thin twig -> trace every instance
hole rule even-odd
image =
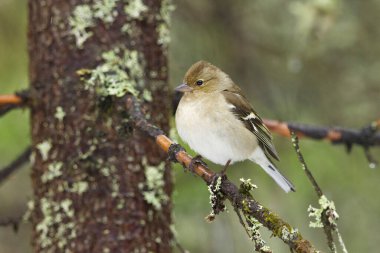
[[[176,246],[181,253],[188,253],[190,252],[185,249],[183,247],[179,242],[177,239],[178,238],[174,238]]]
[[[13,161],[7,166],[0,170],[0,184],[4,181],[11,175],[15,172],[20,168],[23,167],[21,166],[27,162],[28,162],[31,152],[31,147],[29,146]]]
[[[14,109],[19,107],[18,105],[14,105],[10,104],[11,105],[5,105],[1,107],[0,108],[0,117],[6,114],[10,111]]]
[[[17,233],[19,228],[20,223],[22,222],[23,216],[22,214],[21,216],[13,218],[8,218],[0,220],[0,226],[1,226],[5,227],[10,226],[12,227],[14,232]]]
[[[267,228],[272,231],[273,235],[278,237],[298,253],[317,252],[317,251],[308,240],[304,239],[300,233],[286,222],[282,220],[279,216],[256,201],[252,196],[248,196],[241,193],[236,185],[235,185],[225,177],[221,182],[220,189],[221,193],[228,198],[232,205],[244,211],[245,214],[250,215]],[[169,155],[185,167],[185,168],[190,169],[192,157],[187,154],[183,148],[173,142],[164,134],[162,130],[151,124],[146,120],[144,114],[142,113],[140,104],[135,97],[128,95],[126,97],[126,108],[136,128],[143,132],[155,140],[158,146]],[[192,168],[192,172],[203,179],[208,185],[214,181],[217,174],[201,163],[196,163]]]
[[[235,212],[238,217],[240,224],[242,225],[245,230],[248,237],[250,237],[250,235],[247,227],[240,213],[240,211],[237,207],[233,207],[233,208]]]
[[[7,105],[19,105],[23,103],[23,98],[20,96],[16,94],[7,94],[5,95],[0,95],[0,106]]]
[[[291,139],[298,158],[298,159],[302,166],[302,169],[305,171],[306,175],[314,188],[314,189],[317,194],[319,199],[323,194],[323,193],[320,187],[309,169],[300,150],[299,144],[299,140],[297,135],[293,132],[291,132],[292,139]]]
[[[2,116],[14,109],[22,107],[27,105],[29,101],[29,91],[25,90],[27,91],[21,91],[14,94],[4,95],[0,95],[0,116]]]
[[[351,129],[340,127],[334,127],[316,126],[304,124],[276,121],[278,120],[263,119],[264,123],[272,132],[280,135],[286,137],[290,137],[292,131],[296,133],[298,137],[306,137],[317,140],[328,140],[335,144],[343,144],[349,147],[355,144],[363,147],[380,146],[380,134],[376,133],[380,127],[380,119],[373,122],[368,126],[366,126],[361,129]]]
[[[345,244],[341,235],[337,227],[335,230],[335,231],[337,235],[339,243],[340,243],[343,253],[348,253],[347,249],[346,248]]]
[[[314,177],[308,167],[300,150],[298,137],[292,130],[291,135],[291,139],[299,161],[300,162],[305,173],[312,185],[319,199],[323,196],[323,193],[315,178]],[[323,228],[327,238],[328,245],[330,249],[332,252],[336,252],[336,248],[333,237],[332,232],[334,231],[334,227],[329,221],[329,219],[325,218],[322,217]],[[326,216],[327,210],[323,210],[322,214],[320,215],[325,216]]]

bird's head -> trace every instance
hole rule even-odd
[[[185,92],[199,92],[210,93],[224,90],[234,85],[229,76],[217,67],[205,61],[198,61],[191,66],[186,73],[182,84],[177,87],[175,91]]]

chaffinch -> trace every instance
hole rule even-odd
[[[179,136],[195,151],[207,159],[217,164],[228,165],[228,164],[248,159],[260,165],[276,182],[284,191],[288,192],[295,189],[292,183],[284,177],[272,163],[271,158],[279,159],[277,152],[272,142],[272,136],[262,120],[254,110],[242,93],[241,89],[234,83],[228,75],[214,65],[204,61],[198,61],[189,68],[184,78],[184,83],[178,86],[176,90],[184,93],[176,110],[175,119]]]

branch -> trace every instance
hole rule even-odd
[[[376,133],[380,128],[380,119],[375,121],[368,126],[364,127],[361,129],[349,129],[341,127],[333,127],[315,126],[297,123],[291,123],[278,121],[276,120],[264,119],[264,124],[273,132],[285,137],[290,137],[292,132],[296,133],[298,137],[307,137],[313,139],[319,140],[323,139],[328,140],[335,144],[344,144],[350,149],[354,143],[355,144],[365,147],[378,146],[380,145],[380,134]]]
[[[134,122],[135,127],[154,139],[159,147],[169,155],[169,157],[180,163],[190,171],[191,164],[193,164],[191,171],[195,174],[203,179],[208,185],[212,185],[216,181],[220,181],[218,187],[223,195],[228,198],[232,205],[242,211],[246,218],[249,216],[253,217],[265,227],[272,231],[273,235],[278,237],[287,244],[296,252],[300,252],[304,253],[317,251],[308,240],[304,239],[300,233],[286,222],[282,220],[279,216],[263,206],[258,202],[249,194],[241,192],[238,187],[228,180],[226,176],[221,176],[223,180],[217,180],[220,176],[201,163],[192,163],[192,159],[180,145],[176,144],[167,137],[162,130],[149,123],[142,112],[140,104],[134,96],[126,96],[126,106],[131,118]]]
[[[21,216],[13,218],[5,218],[7,219],[0,220],[0,228],[1,226],[5,227],[8,226],[12,226],[14,232],[17,233],[19,228],[19,226],[22,221],[23,216],[21,214]]]
[[[320,200],[324,195],[321,188],[317,182],[313,175],[309,169],[305,161],[300,149],[298,136],[293,132],[291,132],[292,140],[293,145],[297,155],[298,159],[302,166],[302,168],[314,188],[315,192]],[[327,208],[326,210],[322,210],[320,220],[321,218],[321,223],[323,224],[323,228],[326,235],[328,245],[331,251],[332,252],[336,252],[336,248],[333,237],[332,232],[334,231],[334,227],[336,227],[330,220],[328,216],[327,215],[332,212],[329,212]]]
[[[22,165],[28,161],[31,153],[31,147],[29,146],[24,150],[22,154],[21,154],[12,162],[7,166],[1,170],[0,171],[0,184],[12,174],[18,170]]]
[[[16,108],[19,108],[27,105],[29,101],[29,91],[22,91],[20,92],[16,92],[15,94],[5,95],[0,95],[0,116],[4,115],[10,111]]]
[[[10,104],[14,105],[18,105],[22,103],[23,101],[23,99],[19,96],[15,94],[10,94],[12,95],[0,95],[0,105],[10,105]]]

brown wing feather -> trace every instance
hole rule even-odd
[[[279,160],[279,157],[275,148],[272,141],[272,136],[269,130],[264,124],[262,120],[254,110],[245,97],[241,93],[239,87],[235,86],[232,89],[221,91],[228,103],[234,106],[231,110],[244,124],[258,139],[260,147],[262,148],[268,158],[271,156],[277,160]]]

